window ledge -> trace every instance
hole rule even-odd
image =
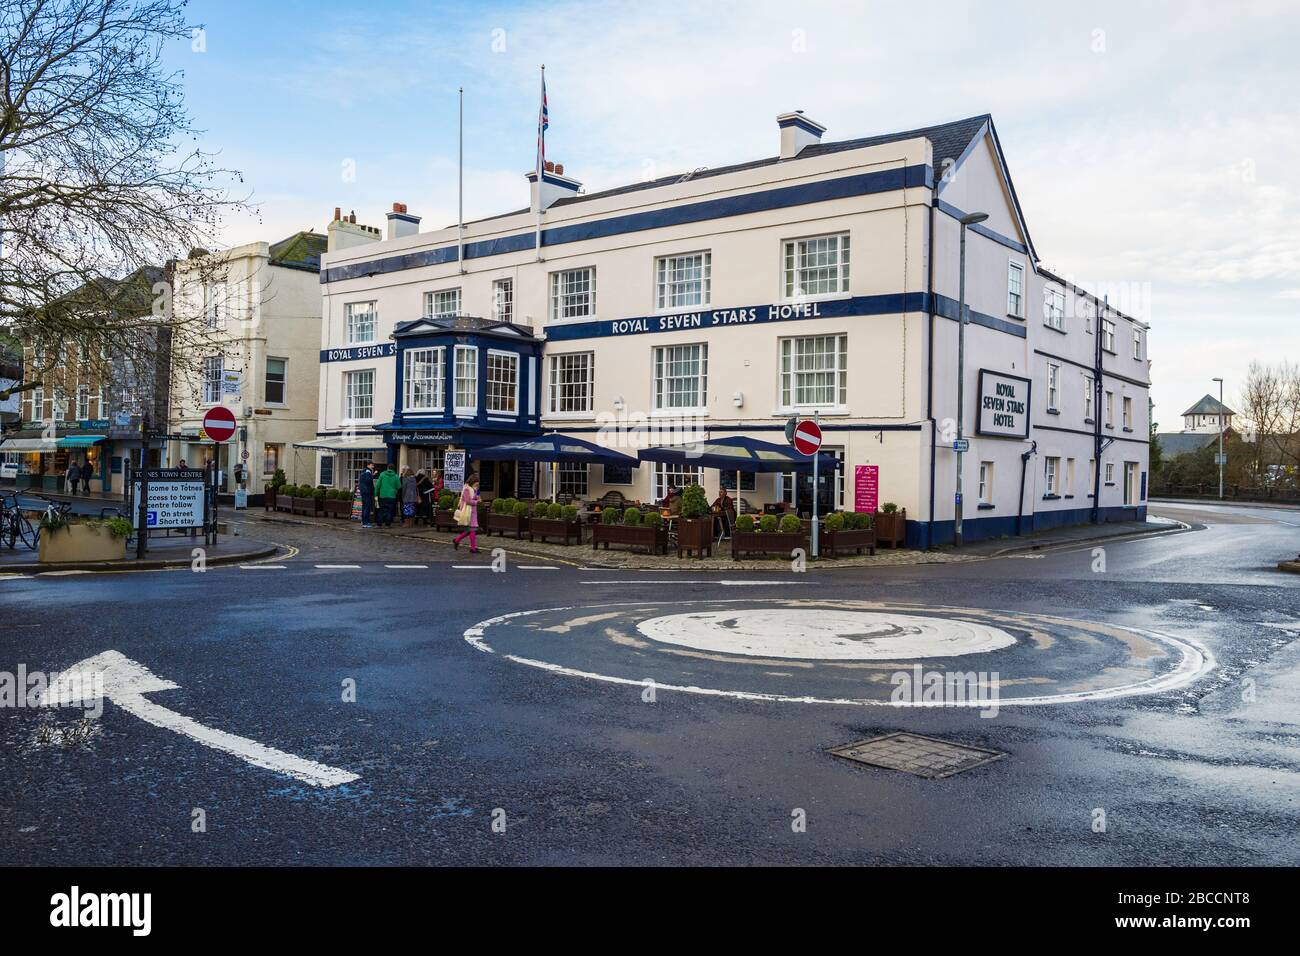
[[[846,406],[793,406],[789,407],[779,407],[773,411],[772,418],[787,418],[793,415],[798,415],[811,417],[815,414],[826,416],[851,416],[851,409]]]
[[[1113,481],[1103,483],[1105,487],[1113,487],[1117,484]]]
[[[1051,493],[1042,495],[1042,500],[1059,500],[1062,496],[1055,494],[1049,494]]]
[[[1133,428],[1129,427],[1124,427],[1122,430],[1127,433],[1131,433],[1133,432]]]
[[[993,510],[995,507],[995,505],[991,503],[979,503],[977,506],[977,510]]]
[[[1091,418],[1085,418],[1083,421],[1084,424],[1095,425],[1095,419]]]
[[[697,408],[677,408],[653,410],[649,412],[649,418],[695,418],[708,417],[709,413],[707,408],[695,407]]]
[[[1061,413],[1059,409],[1055,408],[1047,408],[1045,413],[1052,415],[1060,415]]]
[[[782,297],[777,304],[795,306],[831,301],[852,299],[852,292],[840,292],[814,295],[807,295],[796,297]]]
[[[541,416],[544,421],[595,421],[596,415],[593,410],[585,412],[543,412]]]
[[[1047,322],[1043,322],[1044,327],[1063,335],[1068,335],[1067,330],[1055,326]]]
[[[1075,496],[1072,494],[1067,494],[1063,496],[1063,497],[1068,500],[1072,500]]]

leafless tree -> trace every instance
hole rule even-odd
[[[158,287],[150,310],[122,309],[118,284],[200,247],[212,247],[222,216],[243,204],[239,174],[216,166],[211,155],[192,147],[198,133],[185,110],[180,73],[169,72],[162,61],[167,43],[192,40],[184,15],[185,0],[0,0],[0,324],[12,337],[39,347],[51,360],[74,346],[113,363],[144,340],[182,346],[203,324],[202,310],[176,310],[167,289]],[[156,327],[141,337],[141,323]]]
[[[1300,366],[1290,362],[1264,363],[1257,361],[1251,363],[1240,395],[1238,413],[1254,431],[1255,442],[1242,446],[1250,456],[1249,472],[1256,479],[1266,479],[1269,466],[1295,467],[1300,463]]]

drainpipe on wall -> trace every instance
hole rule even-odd
[[[1102,343],[1104,314],[1105,308],[1095,307],[1096,318],[1094,324],[1094,459],[1093,499],[1091,513],[1092,523],[1100,525],[1100,507],[1102,460],[1102,417],[1104,410],[1102,406],[1103,391],[1102,368]]]
[[[927,260],[926,306],[928,314],[927,353],[927,394],[926,415],[930,426],[929,439],[929,503],[926,548],[934,548],[936,455],[936,423],[933,413],[933,380],[934,364],[933,360],[935,319],[934,312],[934,250],[935,220],[938,203],[938,187],[936,182],[932,187],[932,203],[930,208],[927,243]]]
[[[1036,453],[1036,441],[1031,441],[1031,447],[1021,454],[1022,462],[1022,467],[1020,479],[1020,487],[1016,525],[1016,533],[1018,537],[1022,534],[1022,524],[1025,486],[1028,460]]]

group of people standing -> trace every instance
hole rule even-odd
[[[367,462],[359,477],[362,528],[391,527],[400,511],[403,527],[412,527],[417,523],[432,525],[437,500],[445,484],[436,468],[428,472],[404,466],[399,473],[395,464],[389,463],[382,472],[375,462]],[[457,548],[465,537],[469,536],[471,553],[476,553],[477,508],[480,501],[478,475],[470,475],[462,489],[457,511],[465,530],[453,540]]]
[[[391,527],[400,513],[403,527],[413,527],[417,522],[429,525],[433,524],[433,512],[437,498],[443,487],[443,482],[437,470],[433,469],[428,473],[405,466],[398,472],[396,466],[390,462],[382,472],[375,462],[367,462],[359,477],[362,512],[362,528]]]

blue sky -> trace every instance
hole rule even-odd
[[[776,149],[775,114],[797,107],[829,127],[828,139],[849,138],[992,112],[1043,264],[1091,288],[1127,290],[1150,323],[1156,417],[1166,431],[1180,427],[1179,413],[1224,376],[1232,403],[1251,359],[1300,358],[1300,5],[1283,2],[1197,3],[865,2],[491,3],[192,0],[189,17],[206,28],[203,53],[178,43],[168,57],[185,75],[189,109],[224,164],[242,171],[262,216],[229,221],[224,241],[275,240],[303,227],[324,228],[336,204],[377,226],[393,201],[404,201],[429,229],[455,222],[457,86],[466,87],[466,213],[469,218],[520,208],[527,200],[522,174],[533,165],[539,63],[546,62],[551,113],[548,154],[592,190],[657,175],[771,155]]]

